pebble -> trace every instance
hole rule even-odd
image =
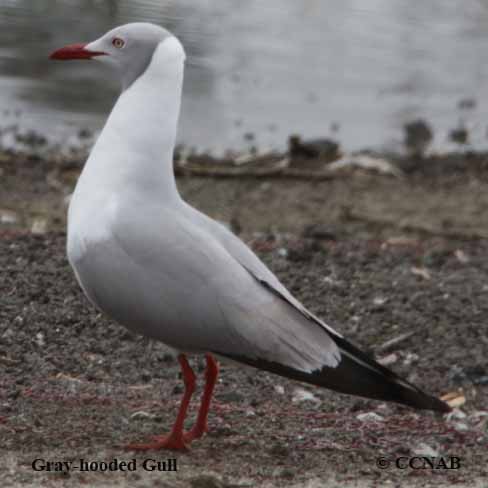
[[[251,417],[256,416],[256,413],[254,409],[250,407],[245,410],[245,416],[247,417]]]
[[[470,258],[469,257],[463,250],[459,249],[457,249],[454,253],[455,256],[458,261],[463,264],[466,264],[470,262]]]
[[[455,422],[454,421],[453,426],[457,431],[465,431],[469,429],[468,425],[466,423],[462,422]]]
[[[17,223],[18,219],[18,218],[15,212],[8,210],[0,210],[0,223],[3,224],[13,224]]]
[[[279,248],[277,251],[278,256],[286,258],[288,255],[288,250],[285,248]]]
[[[283,386],[281,385],[275,385],[274,388],[275,392],[280,395],[283,395],[285,392],[285,390]]]
[[[412,451],[415,455],[419,456],[434,457],[439,457],[440,453],[435,449],[425,443],[419,443],[416,447],[412,447]]]
[[[384,418],[381,416],[373,412],[365,412],[367,413],[362,413],[357,415],[356,418],[362,422],[383,422]]]
[[[413,275],[423,278],[425,280],[430,280],[431,278],[431,274],[427,268],[423,267],[417,267],[413,266],[410,270]]]
[[[46,233],[47,231],[48,226],[47,224],[47,220],[43,219],[35,219],[32,224],[31,229],[31,233],[35,235],[41,235]]]
[[[143,419],[152,419],[156,416],[154,415],[144,411],[137,411],[130,415],[130,419],[132,420]]]
[[[46,346],[45,345],[45,340],[44,335],[42,332],[38,332],[35,337],[36,344],[40,347]]]
[[[403,359],[403,364],[406,366],[408,366],[418,361],[419,360],[419,356],[417,354],[409,352],[408,351],[404,360]]]
[[[452,421],[450,420],[456,419],[458,420],[466,418],[466,414],[461,410],[457,408],[456,408],[451,411],[451,412],[447,414],[446,419],[448,421]]]
[[[2,335],[2,339],[8,339],[14,337],[15,333],[13,329],[8,327]],[[18,325],[22,325],[23,323],[23,319],[19,316],[14,320],[14,324]],[[21,320],[17,321],[17,319],[18,318]]]
[[[296,388],[293,393],[292,400],[293,403],[295,403],[307,401],[311,401],[315,402],[320,403],[320,400],[312,393],[302,388]]]
[[[392,353],[378,359],[378,363],[384,366],[388,366],[393,364],[398,360],[398,356],[396,353]]]

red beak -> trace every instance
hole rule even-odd
[[[104,52],[90,51],[84,48],[88,44],[73,44],[62,48],[55,51],[50,55],[50,59],[61,60],[88,59],[98,56],[104,55],[108,54]]]

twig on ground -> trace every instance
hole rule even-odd
[[[385,352],[392,349],[394,347],[411,337],[416,333],[412,331],[413,332],[408,332],[386,341],[382,344],[376,348],[376,352]]]

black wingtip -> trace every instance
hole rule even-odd
[[[427,410],[443,413],[449,413],[452,409],[447,403],[440,399],[424,392],[410,383],[404,380],[400,380],[395,385],[391,385],[391,401],[392,401],[418,409]]]
[[[306,372],[265,359],[244,357],[239,355],[229,355],[214,351],[215,353],[233,360],[292,379],[334,390],[340,392],[379,400],[395,402],[419,409],[423,409],[446,413],[451,411],[451,407],[441,400],[425,393],[415,386],[380,364],[341,336],[329,329],[315,317],[302,308],[297,309],[296,304],[292,302],[271,284],[258,276],[251,270],[244,266],[254,279],[282,300],[297,310],[309,320],[317,324],[327,336],[335,342],[341,353],[341,361],[337,367],[325,367],[321,370]]]
[[[451,407],[440,399],[428,394],[379,363],[342,337],[334,338],[343,354],[343,362],[338,368],[345,378],[351,377],[354,382],[362,382],[367,394],[359,393],[360,395],[400,403],[414,408],[446,413],[451,412]],[[368,394],[368,387],[371,391],[371,395]]]
[[[324,387],[338,392],[377,400],[394,402],[417,409],[429,410],[444,413],[450,412],[451,408],[447,403],[433,396],[427,394],[370,358],[364,353],[358,350],[361,356],[360,360],[364,363],[368,362],[372,367],[362,366],[349,356],[344,354],[338,367],[334,368],[325,367],[321,370],[314,371],[310,373],[302,371],[274,362],[261,359],[248,358],[243,356],[223,354],[217,351],[214,353],[241,363],[291,379],[318,386]],[[349,352],[357,350],[348,342]]]
[[[435,411],[446,414],[452,412],[452,407],[451,407],[444,401],[440,399],[434,397],[435,403],[433,406],[432,410]]]

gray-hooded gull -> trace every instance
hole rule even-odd
[[[447,412],[449,405],[424,392],[379,364],[347,341],[297,301],[278,279],[242,241],[226,228],[183,201],[177,190],[173,168],[173,156],[181,98],[185,53],[178,39],[162,27],[145,23],[132,23],[114,29],[92,43],[70,45],[52,53],[51,59],[94,59],[117,68],[123,89],[84,167],[69,205],[67,250],[69,261],[84,292],[96,307],[130,330],[163,342],[177,351],[183,375],[185,390],[176,421],[169,435],[158,437],[151,443],[128,445],[134,449],[185,449],[192,440],[201,437],[207,430],[207,416],[218,372],[215,356],[229,359],[289,378],[349,394],[396,402],[416,408]],[[195,387],[195,376],[187,360],[187,354],[206,354],[206,383],[195,425],[188,433],[183,430],[188,406]]]

